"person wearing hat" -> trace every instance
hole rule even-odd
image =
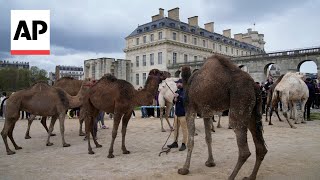
[[[312,79],[311,78],[307,78],[305,82],[306,82],[306,84],[308,87],[309,93],[309,97],[305,106],[304,117],[305,118],[306,113],[307,115],[307,121],[311,121],[310,114],[310,109],[315,97],[315,88],[312,82]]]
[[[174,103],[175,101],[175,112],[174,131],[174,142],[170,145],[167,146],[170,148],[178,148],[178,145],[179,129],[181,125],[183,135],[181,147],[180,147],[179,151],[184,151],[186,148],[186,144],[188,136],[187,124],[186,121],[184,105],[184,94],[182,80],[180,79],[177,81],[175,81],[178,89],[175,94]]]

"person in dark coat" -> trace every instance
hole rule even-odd
[[[315,88],[312,82],[311,78],[307,78],[305,82],[306,82],[306,84],[308,87],[309,93],[309,97],[305,106],[305,110],[304,117],[305,118],[306,113],[307,115],[307,121],[311,121],[310,114],[310,110],[313,100],[314,102],[315,94]]]

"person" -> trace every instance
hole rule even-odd
[[[30,116],[30,113],[29,113],[26,111],[21,111],[21,119],[24,119],[24,114],[26,114],[26,118],[27,120]]]
[[[267,92],[264,86],[263,87],[261,82],[261,86],[259,82],[256,83],[259,83],[260,88],[261,92],[262,104],[262,114],[265,114],[266,113],[266,109],[267,97]]]
[[[174,141],[171,145],[167,145],[167,147],[172,148],[178,148],[178,145],[179,129],[181,125],[183,135],[181,147],[180,147],[179,151],[184,151],[186,148],[186,144],[188,136],[187,124],[185,115],[184,102],[183,103],[184,98],[184,94],[182,81],[180,78],[177,82],[176,80],[178,90],[176,91],[174,100],[175,104],[175,113],[174,132]]]
[[[305,106],[304,119],[305,117],[306,113],[307,115],[307,121],[311,121],[310,114],[310,109],[315,96],[315,88],[312,82],[311,78],[307,78],[306,81],[305,80],[307,87],[308,85],[309,93],[309,97]]]
[[[4,119],[5,119],[5,115],[6,109],[5,110],[6,105],[6,101],[8,97],[7,96],[6,92],[4,92],[3,91],[2,96],[0,99],[0,107],[1,115],[3,118]]]
[[[147,118],[148,114],[147,116],[147,109],[143,107],[141,107],[141,112],[142,116],[140,117],[145,118]],[[141,85],[138,89],[138,91],[141,91],[142,89]]]

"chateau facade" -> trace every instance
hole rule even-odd
[[[198,22],[198,16],[188,18],[188,23],[180,21],[179,14],[179,8],[175,8],[168,11],[168,17],[165,17],[163,8],[159,8],[159,14],[152,16],[152,21],[148,23],[138,26],[130,35],[125,38],[126,42],[126,47],[124,50],[127,59],[132,61],[131,83],[136,87],[143,86],[146,80],[149,71],[155,68],[168,71],[172,74],[176,71],[173,67],[177,64],[187,64],[202,61],[214,53],[221,54],[231,57],[251,55],[264,53],[264,35],[250,29],[244,34],[240,33],[234,35],[234,38],[231,38],[231,29],[224,30],[222,35],[214,32],[214,22],[211,22],[204,24],[204,28],[199,27]]]

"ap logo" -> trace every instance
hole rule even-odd
[[[50,55],[50,10],[11,10],[11,55]]]

